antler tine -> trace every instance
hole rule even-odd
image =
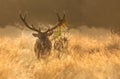
[[[61,22],[61,18],[58,12],[56,12],[56,14],[59,22],[60,20]]]
[[[66,22],[66,17],[65,12],[62,19],[63,23]]]
[[[24,17],[22,14],[19,14],[20,18],[27,28],[28,28],[34,31],[39,32],[40,32],[40,31],[36,29],[33,25],[29,25],[26,21],[26,19],[27,15],[25,13]]]

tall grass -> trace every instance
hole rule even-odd
[[[69,47],[68,50],[70,51],[60,57],[62,58],[58,58],[57,56],[57,52],[53,50],[52,50],[51,54],[47,59],[43,60],[37,60],[36,56],[34,55],[33,46],[34,48],[35,38],[32,38],[31,35],[27,34],[28,33],[22,32],[20,36],[16,38],[12,37],[8,37],[8,36],[0,38],[0,79],[120,79],[120,37],[117,35],[115,35],[109,34],[108,37],[104,37],[104,40],[99,40],[95,38],[84,36],[85,35],[71,33],[70,35],[69,42]]]

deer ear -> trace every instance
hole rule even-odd
[[[50,36],[53,34],[53,31],[49,32],[48,31],[47,35]]]
[[[38,34],[34,33],[31,34],[35,37],[38,37]]]

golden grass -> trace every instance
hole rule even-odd
[[[75,34],[71,34],[69,44],[69,52],[61,57],[60,59],[58,58],[56,53],[53,49],[51,56],[50,56],[45,60],[37,60],[34,54],[33,48],[35,40],[34,38],[33,38],[29,35],[25,33],[23,33],[18,37],[17,38],[11,37],[4,37],[0,38],[0,79],[120,79],[120,37],[116,35],[110,35],[107,37],[105,37],[105,40],[98,40],[94,38],[87,37],[80,35]]]

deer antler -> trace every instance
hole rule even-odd
[[[53,27],[49,29],[46,31],[44,32],[46,33],[50,31],[52,31],[63,24],[65,21],[66,17],[65,16],[65,12],[62,19],[61,17],[60,17],[58,13],[56,13],[58,19],[58,23]]]
[[[31,29],[32,30],[37,32],[41,32],[41,31],[40,27],[39,30],[34,27],[33,25],[29,25],[26,20],[26,15],[23,16],[22,14],[18,15],[20,16],[20,18],[27,28]]]

